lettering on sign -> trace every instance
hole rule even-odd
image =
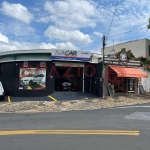
[[[118,59],[115,59],[105,58],[104,63],[107,64],[116,64],[120,65],[118,64],[123,65],[127,65],[136,66],[140,66],[140,61],[132,60],[122,61]]]
[[[66,56],[77,56],[77,51],[73,51],[65,50],[67,51],[63,50],[56,50],[55,55]]]

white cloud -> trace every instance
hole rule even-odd
[[[88,44],[92,42],[92,41],[89,35],[88,34],[84,34],[78,30],[70,31],[62,30],[57,28],[53,26],[49,26],[47,30],[46,30],[44,34],[50,38],[53,38],[58,39],[64,41],[66,41],[78,44]]]
[[[17,41],[13,41],[15,42],[9,42],[8,44],[6,43],[0,42],[0,52],[6,51],[17,50],[22,50],[33,49],[37,49],[39,45],[40,44],[35,43],[31,43],[23,42],[25,43],[21,42],[20,43]]]
[[[78,50],[78,48],[71,43],[69,42],[65,42],[67,43],[57,43],[54,45],[50,43],[41,43],[39,47],[41,49],[50,49],[54,48],[63,49],[76,50]]]
[[[3,42],[8,43],[9,42],[8,38],[4,35],[3,36],[0,32],[0,42]]]
[[[2,13],[3,13],[8,16],[14,18],[23,22],[27,24],[29,24],[32,19],[33,19],[33,15],[30,13],[26,7],[18,3],[19,4],[12,4],[5,1],[3,2],[2,3],[2,8],[0,9]]]
[[[93,32],[96,36],[101,37],[104,35],[100,32]]]
[[[54,46],[54,45],[50,43],[46,44],[47,43],[41,43],[39,47],[41,49],[49,49],[56,48],[56,46]]]
[[[46,16],[44,12],[43,18],[42,16],[39,20],[39,21],[46,22],[52,22],[56,25],[64,29],[75,29],[85,27],[92,27],[92,28],[96,26],[96,22],[99,20],[97,19],[99,14],[96,7],[92,1],[82,0],[75,0],[73,3],[72,0],[67,0],[63,1],[59,0],[57,1],[52,2],[50,1],[46,1],[44,7],[48,14],[46,12]]]
[[[6,51],[15,50],[18,48],[14,45],[3,43],[0,42],[0,52]]]
[[[62,43],[56,43],[55,45],[51,43],[43,43],[39,44],[35,43],[20,43],[16,41],[14,42],[12,42],[8,44],[3,42],[0,42],[0,52],[8,51],[17,50],[23,50],[38,49],[54,49],[52,48],[57,49],[55,48],[62,49],[75,50],[79,50],[79,48],[75,46],[71,43],[70,42]]]
[[[71,43],[69,42],[65,42],[67,43],[56,43],[56,47],[59,49],[64,49],[75,50],[79,50],[79,48],[78,48]]]
[[[35,29],[23,23],[19,22],[11,22],[11,23],[6,26],[8,27],[6,27],[8,31],[7,32],[19,37],[19,36],[22,37],[27,36],[31,37],[31,34],[32,36],[35,32]]]

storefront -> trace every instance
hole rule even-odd
[[[84,76],[87,76],[84,74],[86,74],[84,70],[85,69],[85,65],[91,62],[91,56],[90,52],[86,51],[67,50],[53,50],[52,53],[51,60],[52,58],[53,62],[55,65],[56,74],[55,79],[55,91],[74,91],[83,92],[85,91],[84,86]]]
[[[139,79],[144,78],[148,78],[148,75],[142,71],[140,69],[140,61],[134,60],[128,60],[125,54],[120,54],[120,58],[110,57],[105,58],[104,63],[104,70],[103,75],[105,78],[104,77],[103,88],[104,92],[103,93],[104,96],[110,95],[114,92],[115,95],[124,94],[131,94],[129,93],[139,94]],[[113,88],[113,92],[111,91],[110,93],[110,89],[111,89]],[[109,87],[113,87],[111,88]]]
[[[4,88],[6,95],[13,96],[26,97],[31,96],[35,97],[46,96],[56,91],[72,91],[90,93],[94,93],[95,86],[92,82],[93,77],[101,75],[102,69],[101,64],[91,64],[91,53],[88,51],[82,51],[60,50],[52,49],[50,50],[35,50],[17,51],[13,51],[1,53],[0,62],[0,78]],[[99,69],[101,70],[98,74],[95,70]]]

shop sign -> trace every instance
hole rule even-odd
[[[127,60],[127,56],[125,52],[121,52],[120,55],[119,59],[122,61],[126,61]]]
[[[134,92],[134,78],[128,78],[128,92]]]
[[[134,66],[140,66],[140,61],[133,60],[121,61],[120,60],[116,58],[117,59],[113,58],[112,59],[110,58],[105,58],[104,60],[104,64],[109,64],[113,65],[111,64],[117,65],[121,65]]]
[[[90,52],[86,51],[82,51],[70,50],[56,50],[54,49],[52,50],[51,59],[56,60],[68,60],[73,61],[71,60],[82,61],[90,61],[90,56],[91,56]]]

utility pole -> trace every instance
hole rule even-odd
[[[104,52],[106,44],[105,42],[106,38],[105,35],[103,35],[102,40],[103,52],[103,66],[104,64]]]
[[[103,89],[104,85],[104,75],[105,77],[104,72],[104,63],[105,59],[104,61],[105,57],[104,52],[106,44],[105,42],[106,38],[105,35],[103,35],[102,40],[103,51],[103,55],[102,68],[102,82],[103,80],[101,87],[102,85],[102,89]],[[103,92],[102,93],[102,97],[104,97]],[[102,90],[102,91],[103,91],[104,90]]]

